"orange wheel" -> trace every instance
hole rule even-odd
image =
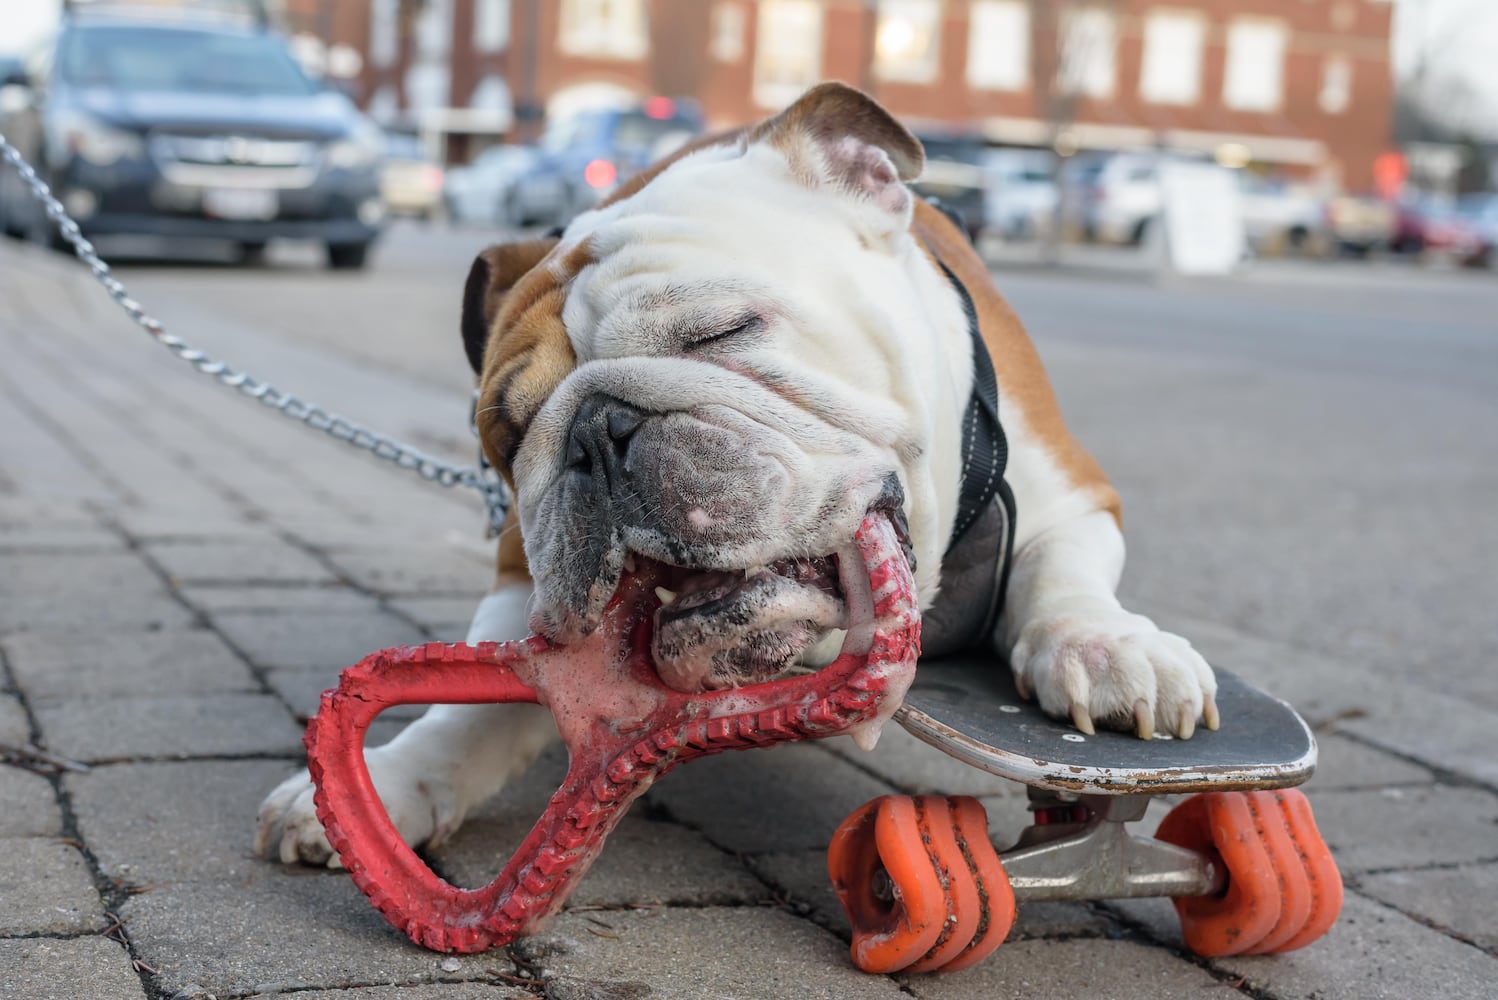
[[[975,798],[887,796],[864,805],[840,826],[829,847],[829,868],[834,888],[847,911],[853,931],[852,956],[856,965],[867,972],[885,973],[906,969],[915,973],[965,967],[982,959],[1003,941],[1014,919],[1013,891],[987,836],[986,814]]]
[[[938,940],[947,916],[943,886],[921,840],[915,805],[908,796],[885,796],[869,802],[847,818],[835,832],[828,848],[828,864],[833,886],[848,915],[853,931],[851,950],[854,963],[863,971],[882,974],[902,970],[922,957]]]
[[[965,949],[942,967],[942,971],[956,971],[973,965],[985,958],[1005,940],[1013,924],[1016,914],[1016,904],[1011,884],[988,835],[986,811],[976,798],[965,796],[951,798],[958,841],[976,885],[979,907],[978,927]]]
[[[1158,839],[1217,858],[1228,874],[1225,892],[1211,896],[1182,897],[1174,900],[1187,946],[1197,954],[1210,957],[1241,954],[1256,946],[1277,928],[1282,914],[1280,872],[1258,829],[1246,792],[1224,792],[1197,794],[1176,807],[1163,820],[1156,835]]]
[[[1264,948],[1262,953],[1281,953],[1296,950],[1317,940],[1329,930],[1339,915],[1343,899],[1343,887],[1339,871],[1315,823],[1310,804],[1305,795],[1296,788],[1261,794],[1274,797],[1289,837],[1303,867],[1310,898],[1308,917],[1298,932],[1273,948]]]

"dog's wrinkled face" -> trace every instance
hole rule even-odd
[[[625,572],[647,573],[659,596],[653,651],[663,680],[684,691],[762,680],[799,660],[825,661],[848,614],[838,580],[838,559],[867,510],[884,506],[900,525],[911,511],[912,537],[931,534],[931,379],[951,376],[931,354],[929,338],[909,334],[934,322],[923,309],[919,252],[908,234],[910,199],[900,180],[919,172],[920,147],[876,106],[846,88],[824,88],[746,138],[686,155],[632,194],[574,221],[557,247],[526,251],[541,258],[485,317],[480,414],[487,449],[513,480],[536,594],[531,627],[562,643],[591,632]],[[506,262],[493,257],[474,272],[486,288]]]

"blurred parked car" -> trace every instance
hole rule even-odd
[[[443,204],[444,171],[428,155],[420,139],[414,135],[392,132],[386,134],[380,178],[380,193],[390,214],[417,217],[429,221]]]
[[[1314,239],[1321,230],[1323,217],[1322,199],[1308,186],[1295,184],[1283,179],[1267,178],[1245,170],[1239,170],[1240,201],[1246,236],[1252,249],[1260,253],[1305,252],[1312,249]]]
[[[1077,232],[1085,241],[1137,245],[1143,243],[1149,228],[1161,210],[1162,200],[1158,171],[1161,155],[1149,151],[1092,155],[1076,159],[1063,174],[1063,217],[1067,230]]]
[[[527,201],[542,200],[560,189],[566,205],[556,222],[563,225],[577,214],[590,209],[626,178],[674,151],[702,131],[702,117],[691,103],[663,97],[652,97],[632,106],[587,109],[550,123],[540,142],[541,158],[516,180],[517,197]]]
[[[469,165],[448,170],[445,198],[449,218],[456,223],[477,223],[507,227],[558,223],[568,205],[567,192],[559,179],[537,169],[542,154],[533,146],[501,144],[487,148]]]
[[[1015,149],[988,150],[983,157],[985,184],[984,226],[1007,240],[1016,241],[1034,238],[1051,228],[1059,194],[1052,173],[1053,154],[1037,150]]]
[[[1465,195],[1457,200],[1457,211],[1472,224],[1483,247],[1483,262],[1492,267],[1498,260],[1498,194],[1486,193]]]
[[[1392,203],[1380,197],[1368,195],[1342,194],[1329,199],[1325,207],[1325,224],[1333,249],[1358,256],[1364,256],[1377,249],[1388,248],[1397,233],[1397,210]]]
[[[913,131],[925,149],[925,167],[920,176],[911,186],[917,194],[935,200],[959,217],[970,239],[976,240],[984,225],[986,212],[986,181],[984,167],[985,147],[979,135],[962,132],[954,132],[928,127],[914,126]]]
[[[1426,256],[1444,259],[1465,266],[1481,266],[1487,263],[1489,249],[1477,219],[1461,211],[1455,199],[1436,199],[1427,201],[1423,215],[1423,251]]]
[[[382,135],[343,95],[328,91],[305,75],[281,37],[256,18],[209,14],[197,9],[132,8],[101,4],[67,9],[55,39],[31,59],[22,101],[8,97],[0,114],[0,129],[35,166],[88,236],[119,234],[219,238],[237,242],[252,257],[272,238],[308,238],[325,244],[330,267],[362,268],[386,213],[378,191]],[[0,214],[10,229],[38,241],[56,242],[55,232],[11,170],[0,171]]]

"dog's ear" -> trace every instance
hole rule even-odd
[[[465,352],[475,373],[482,374],[484,354],[505,297],[524,275],[536,266],[559,242],[555,236],[495,245],[482,251],[475,259],[465,284],[460,325]]]
[[[915,180],[924,168],[924,151],[918,140],[879,104],[863,93],[842,83],[830,82],[812,88],[782,113],[749,130],[745,136],[746,145],[763,142],[772,145],[785,156],[796,179],[811,185],[827,182],[868,197],[885,210],[903,214],[910,206],[910,196],[901,182]]]

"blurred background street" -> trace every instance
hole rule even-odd
[[[286,868],[248,854],[259,797],[301,760],[300,731],[337,670],[381,645],[459,638],[493,571],[477,496],[434,488],[238,399],[159,350],[109,303],[7,164],[0,170],[0,466],[0,998],[195,1000],[288,995],[350,1000],[894,997],[1200,996],[1206,986],[1264,998],[1491,997],[1498,965],[1498,384],[1498,6],[1486,0],[141,0],[0,0],[0,131],[36,168],[134,296],[175,335],[251,374],[453,462],[471,461],[469,370],[457,330],[462,284],[475,253],[493,243],[567,224],[643,166],[694,136],[770,115],[823,78],[862,86],[910,125],[929,155],[917,190],[957,212],[1042,353],[1068,421],[1120,488],[1130,544],[1124,600],[1300,709],[1319,735],[1323,765],[1307,789],[1350,891],[1341,923],[1320,943],[1288,957],[1206,960],[1188,954],[1168,903],[1043,904],[1024,908],[1012,938],[991,961],[954,976],[862,976],[847,961],[848,926],[826,883],[825,843],[846,812],[881,792],[978,794],[1002,843],[1025,819],[1023,793],[895,733],[871,756],[813,743],[684,767],[639,803],[556,926],[512,949],[457,960],[420,952],[382,922],[345,876]],[[560,775],[556,753],[513,795],[476,818],[431,861],[470,884],[488,876]]]

